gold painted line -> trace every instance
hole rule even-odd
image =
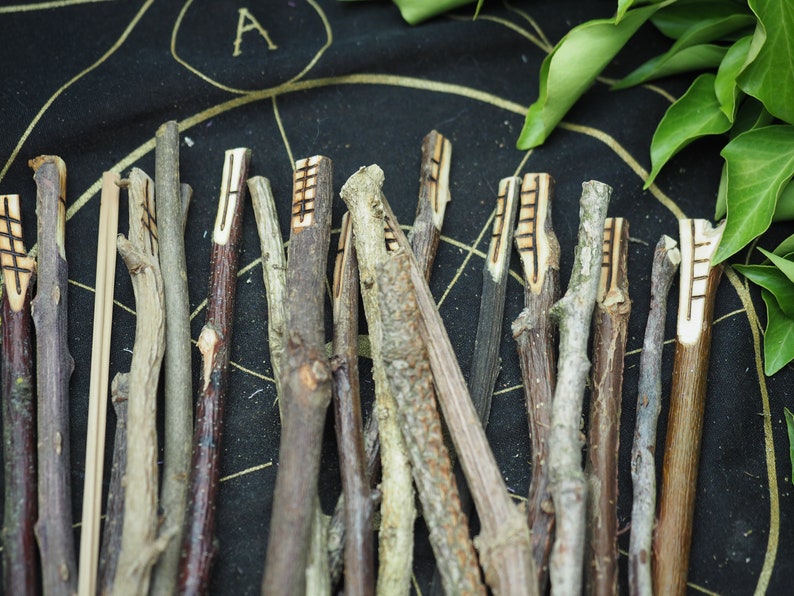
[[[263,374],[257,372],[251,369],[249,369],[233,361],[230,361],[230,366],[239,370],[242,372],[257,378],[268,382],[275,383],[274,379]]]
[[[550,48],[549,51],[553,46],[537,22],[526,12],[516,8],[509,3],[505,1],[504,4],[507,9],[517,14],[527,21],[537,34],[540,39],[542,40],[546,47]]]
[[[95,288],[74,280],[69,279],[68,283],[73,285],[81,289],[94,293],[96,292]],[[117,306],[121,309],[135,316],[136,316],[136,311],[118,301],[114,299],[113,304]]]
[[[747,289],[743,285],[735,271],[730,267],[725,267],[725,273],[745,308],[752,333],[756,372],[761,400],[764,436],[764,441],[767,469],[767,478],[770,502],[770,517],[768,541],[763,564],[756,587],[755,595],[766,594],[775,564],[777,554],[780,530],[780,512],[779,493],[776,472],[776,464],[774,438],[772,433],[771,412],[763,365],[760,334],[759,330],[760,326],[752,299]]]
[[[501,389],[493,392],[493,396],[506,394],[514,391],[523,389],[523,384],[519,384]]]
[[[742,308],[743,309],[738,309],[726,314],[719,318],[714,320],[713,323],[715,325],[725,320],[746,312],[746,309]]]
[[[273,461],[262,464],[256,465],[241,471],[219,478],[219,482],[225,482],[258,471],[269,468],[273,465]]]
[[[529,41],[547,54],[551,52],[553,48],[548,42],[537,37],[522,27],[504,18],[480,14],[476,20],[489,21],[503,26],[517,33]],[[472,20],[459,16],[454,16],[454,20]]]
[[[276,96],[271,97],[275,119],[285,147],[290,164],[290,169],[294,171],[295,169],[295,161],[288,138],[286,134],[277,104],[277,100]]]
[[[466,251],[484,260],[487,258],[487,255],[482,251],[473,246],[471,246],[448,236],[440,235],[440,241],[441,241],[455,247]],[[525,284],[522,274],[512,269],[511,269],[509,273],[511,277],[512,277],[523,287]],[[409,227],[400,225],[402,228],[409,229]]]
[[[9,168],[16,158],[23,145],[32,131],[45,113],[56,99],[73,84],[105,62],[126,40],[144,14],[152,4],[153,0],[146,0],[139,10],[114,44],[94,63],[73,77],[56,91],[45,103],[28,126],[12,152],[0,173],[0,180],[1,182]],[[101,179],[97,186],[97,191],[101,186]]]
[[[521,171],[525,166],[530,157],[533,152],[533,149],[529,149],[531,150],[526,151],[524,156],[519,164],[516,169],[513,175],[516,177],[519,177]]]
[[[687,581],[687,586],[692,588],[696,591],[711,596],[720,596],[719,592],[715,592],[703,587]]]
[[[14,13],[18,13],[57,8],[63,8],[83,4],[106,2],[110,0],[52,0],[54,1],[17,5],[12,5],[4,7],[0,7],[0,14]]]

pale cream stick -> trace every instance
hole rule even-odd
[[[86,445],[86,455],[81,538],[78,577],[78,594],[95,595],[99,552],[99,538],[108,395],[108,383],[113,301],[113,293],[115,277],[116,236],[118,225],[119,197],[119,175],[114,172],[104,172],[102,182],[98,239],[89,399]]]

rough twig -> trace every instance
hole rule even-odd
[[[71,501],[69,419],[69,380],[75,366],[67,345],[68,282],[68,267],[65,250],[66,180],[66,167],[61,157],[44,155],[30,161],[37,187],[38,239],[38,276],[36,297],[32,301],[32,315],[36,331],[38,472],[38,519],[35,529],[41,557],[43,592],[49,595],[68,595],[76,592],[77,584]]]
[[[2,397],[4,484],[4,511],[2,536],[3,552],[3,587],[6,594],[32,595],[38,593],[38,557],[33,529],[36,518],[36,450],[33,349],[31,301],[36,272],[36,261],[26,254],[22,238],[21,214],[18,195],[1,195],[0,200],[0,263],[5,290],[2,294]]]
[[[197,342],[203,361],[201,385],[198,397],[188,491],[188,500],[179,569],[178,589],[181,594],[198,594],[206,592],[210,570],[214,556],[213,538],[215,521],[215,502],[218,486],[224,403],[228,384],[229,355],[232,338],[232,327],[245,190],[244,182],[250,157],[250,150],[245,147],[225,151],[221,189],[212,239],[207,317]]]
[[[552,226],[551,200],[554,184],[553,178],[547,174],[527,173],[522,180],[521,201],[515,238],[515,244],[521,258],[525,284],[525,308],[513,324],[512,330],[518,351],[526,402],[532,450],[532,460],[528,507],[528,519],[540,594],[545,593],[548,585],[548,563],[554,532],[555,513],[549,486],[548,461],[549,451],[548,440],[551,427],[552,403],[556,380],[556,325],[550,315],[553,304],[559,299],[559,271],[560,247]]]
[[[303,593],[306,589],[306,571],[311,529],[315,515],[322,435],[326,412],[331,399],[331,370],[325,353],[324,330],[324,308],[325,270],[329,244],[332,195],[332,163],[327,157],[316,156],[298,161],[294,175],[290,241],[286,282],[288,309],[286,315],[288,335],[281,364],[280,397],[283,416],[279,456],[279,469],[276,480],[262,592],[268,594]]]
[[[637,411],[631,462],[633,493],[629,555],[629,592],[634,596],[652,596],[651,554],[656,505],[656,475],[655,454],[658,418],[661,410],[661,367],[668,294],[680,262],[680,252],[675,241],[663,234],[655,248],[651,274],[651,299],[639,368]]]
[[[617,545],[618,520],[617,515],[619,435],[625,348],[631,307],[627,274],[629,225],[623,218],[606,218],[604,232],[603,258],[594,314],[593,367],[588,432],[588,446],[585,469],[587,485],[585,577],[587,593],[605,596],[617,593],[618,554]]]
[[[681,595],[685,593],[691,541],[697,480],[704,415],[714,302],[722,271],[722,266],[711,266],[711,259],[721,238],[724,224],[713,229],[708,221],[699,219],[681,219],[679,225],[681,258],[677,332],[661,489],[659,497],[658,522],[654,539],[653,582],[654,592],[660,594]]]
[[[551,594],[579,594],[581,590],[585,533],[585,518],[586,486],[581,464],[582,444],[580,425],[585,384],[590,365],[587,353],[587,339],[597,291],[602,251],[604,223],[611,190],[608,185],[594,181],[583,183],[583,191],[580,201],[580,226],[571,279],[565,295],[553,308],[552,315],[557,318],[560,331],[560,343],[557,380],[552,407],[552,424],[549,439],[549,470],[550,484],[556,515],[556,535],[550,559]]]

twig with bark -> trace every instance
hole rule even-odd
[[[44,593],[51,595],[75,593],[77,586],[74,537],[72,521],[70,467],[69,380],[75,364],[68,350],[67,314],[68,310],[68,267],[65,248],[66,182],[66,167],[60,156],[42,155],[30,161],[37,187],[38,244],[38,276],[36,297],[32,300],[32,316],[36,331],[37,403],[38,520],[35,527],[42,565],[42,584]]]
[[[549,439],[549,478],[556,516],[556,534],[550,559],[551,594],[579,594],[581,590],[585,534],[585,508],[587,488],[581,464],[583,443],[580,428],[584,391],[590,365],[587,352],[590,323],[597,291],[601,261],[604,225],[611,189],[608,185],[596,181],[584,182],[580,205],[580,224],[571,279],[564,297],[553,306],[552,315],[557,319],[560,332],[558,371],[552,409],[552,424]]]
[[[87,427],[85,468],[78,581],[78,590],[82,593],[96,593],[104,464],[109,374],[110,346],[116,259],[116,237],[118,226],[119,194],[119,174],[106,171],[103,175],[99,220],[91,366]]]
[[[315,511],[322,436],[326,412],[331,400],[331,370],[325,351],[324,332],[324,313],[325,271],[329,245],[332,196],[332,163],[327,157],[316,156],[298,161],[294,175],[291,229],[286,282],[288,307],[286,315],[288,337],[281,365],[281,405],[283,412],[282,430],[279,452],[279,469],[276,480],[262,593],[270,594],[304,593],[306,584],[307,554]]]
[[[156,411],[157,391],[165,343],[165,320],[163,282],[158,259],[159,247],[154,182],[141,170],[134,168],[129,174],[129,240],[121,234],[118,239],[118,248],[131,276],[136,302],[136,330],[129,379],[127,435],[127,456],[125,470],[124,516],[121,547],[113,589],[115,595],[148,593],[151,570],[171,535],[166,534],[157,539],[158,514],[157,510],[158,482]]]
[[[617,543],[618,520],[617,515],[619,435],[625,348],[631,306],[627,272],[629,222],[622,218],[606,218],[604,230],[603,258],[594,314],[593,366],[588,431],[588,447],[585,468],[587,485],[585,577],[587,593],[607,596],[617,593],[618,554]]]
[[[36,261],[26,254],[22,237],[21,214],[18,195],[1,195],[0,200],[0,264],[4,286],[2,294],[2,401],[4,481],[3,554],[3,587],[6,594],[32,595],[38,593],[38,557],[34,534],[37,509],[36,445],[32,319],[31,314],[31,302],[36,273]]]
[[[681,259],[677,244],[672,238],[663,234],[655,248],[651,274],[651,299],[639,368],[637,411],[631,461],[633,492],[629,554],[629,591],[634,596],[649,596],[653,594],[651,569],[652,535],[655,521],[656,499],[656,473],[655,456],[658,418],[661,410],[661,367],[668,294]]]
[[[552,226],[551,200],[555,180],[548,174],[527,173],[523,176],[517,228],[514,235],[516,247],[521,258],[525,285],[525,307],[513,324],[512,330],[518,353],[526,402],[532,450],[532,460],[528,507],[528,519],[540,594],[545,593],[548,585],[548,562],[554,533],[555,513],[549,486],[548,464],[553,395],[556,383],[556,350],[557,328],[551,316],[551,308],[559,298],[559,271],[560,247]]]
[[[700,219],[681,219],[679,223],[681,260],[676,345],[661,487],[659,498],[658,522],[654,538],[653,585],[654,593],[676,595],[685,593],[693,524],[696,490],[705,407],[714,302],[722,271],[721,265],[711,266],[711,259],[721,238],[724,224],[713,229],[708,221]]]
[[[433,380],[426,349],[419,331],[419,313],[410,273],[410,257],[403,251],[391,255],[378,269],[378,286],[382,316],[384,369],[398,406],[398,417],[411,461],[413,478],[418,490],[424,518],[428,528],[430,541],[445,590],[450,594],[485,594],[476,554],[469,536],[469,527],[466,515],[462,508],[449,455],[445,446],[433,388]]]
[[[207,316],[197,342],[203,362],[200,388],[198,398],[188,491],[188,499],[179,568],[178,589],[181,594],[198,594],[206,592],[215,551],[214,547],[215,503],[219,478],[219,466],[224,408],[227,388],[239,251],[245,193],[245,180],[251,151],[245,147],[225,151],[221,189],[212,238]]]
[[[165,311],[165,337],[163,407],[164,433],[162,485],[160,499],[162,511],[159,535],[173,535],[152,574],[152,589],[154,594],[171,594],[175,593],[187,498],[187,479],[190,473],[191,443],[193,428],[193,405],[190,313],[184,240],[184,230],[191,193],[189,185],[180,185],[179,168],[179,134],[177,122],[169,121],[159,127],[155,136],[155,183],[158,217],[157,225],[160,247],[159,263],[162,274]]]

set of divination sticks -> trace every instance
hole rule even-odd
[[[343,570],[346,594],[407,593],[411,582],[415,484],[437,563],[436,589],[457,593],[542,593],[579,594],[584,574],[589,592],[616,592],[617,460],[622,367],[630,305],[626,272],[628,222],[605,218],[611,188],[595,181],[583,184],[579,237],[569,291],[559,300],[559,246],[551,228],[552,177],[539,173],[501,180],[486,266],[472,371],[466,383],[427,285],[449,196],[450,142],[433,130],[424,140],[417,217],[407,239],[382,193],[383,173],[377,166],[361,168],[340,191],[349,211],[343,218],[332,286],[334,333],[332,359],[326,355],[323,313],[333,191],[331,160],[319,155],[296,163],[287,258],[269,182],[260,176],[247,179],[261,241],[268,306],[268,337],[283,424],[262,593],[330,593]],[[23,250],[18,195],[0,196],[0,253],[3,271],[3,405],[5,464],[4,580],[7,593],[36,593],[39,557],[44,593],[205,593],[213,557],[214,510],[242,212],[250,150],[227,150],[213,239],[207,320],[197,342],[204,361],[194,427],[190,373],[190,338],[183,232],[191,190],[178,182],[178,126],[169,121],[157,133],[156,182],[135,168],[124,182],[111,172],[104,175],[101,203],[89,416],[79,575],[75,565],[69,486],[68,384],[73,364],[66,345],[65,166],[60,157],[44,156],[32,161],[37,185],[38,264]],[[681,221],[682,260],[678,334],[659,521],[652,549],[656,493],[653,455],[660,402],[660,366],[666,296],[679,261],[676,243],[664,236],[656,249],[652,277],[652,300],[641,364],[637,428],[631,468],[635,486],[630,561],[632,592],[651,593],[650,551],[654,552],[653,585],[659,593],[684,592],[714,295],[720,274],[709,261],[721,233],[700,220]],[[513,325],[526,392],[533,458],[528,517],[511,500],[484,433],[498,369],[499,339],[512,241],[520,253],[526,282],[525,309]],[[132,277],[138,314],[131,372],[113,379],[112,394],[118,420],[101,552],[99,538],[108,369],[119,185],[129,189],[129,240],[120,235],[117,245]],[[343,492],[329,524],[320,512],[317,485],[324,419],[333,397]],[[359,288],[368,324],[376,395],[374,414],[363,428],[357,362]],[[587,462],[582,471],[581,415],[585,382],[590,369],[587,347],[592,315],[596,315]],[[158,507],[155,413],[161,361],[164,365],[165,462]],[[34,277],[39,276],[33,302],[37,371],[33,391],[31,301]],[[373,512],[380,500],[378,571],[373,554]],[[473,501],[482,531],[472,542],[467,519]],[[436,403],[440,405],[454,449],[447,448]],[[452,456],[456,456],[466,480],[457,487]],[[558,327],[560,359],[555,359]]]

